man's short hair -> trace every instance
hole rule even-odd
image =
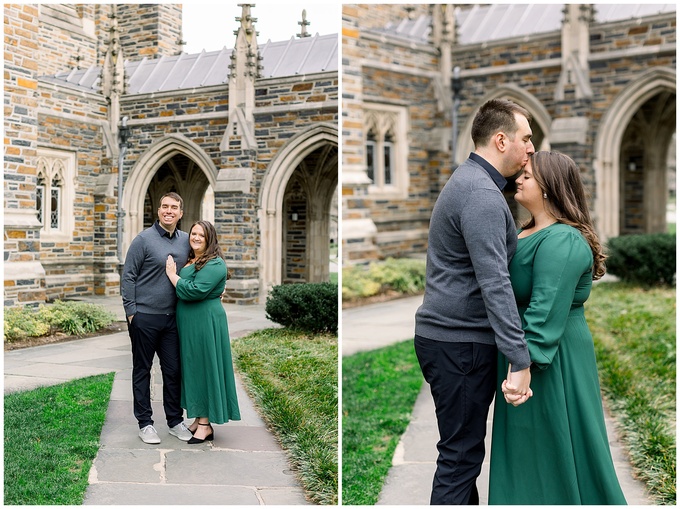
[[[168,197],[174,200],[179,202],[180,206],[180,210],[183,210],[183,200],[179,194],[175,192],[170,192],[166,193],[160,198],[159,203],[159,209],[161,205],[164,198]]]
[[[515,113],[525,116],[530,123],[532,119],[531,114],[524,108],[509,100],[503,99],[491,99],[482,105],[473,120],[471,134],[475,148],[487,145],[492,135],[499,131],[503,131],[509,136],[513,137],[518,128],[515,118]]]

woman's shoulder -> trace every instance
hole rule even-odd
[[[541,242],[546,246],[566,246],[567,244],[583,248],[586,252],[590,253],[591,251],[588,242],[581,232],[575,227],[562,223],[556,223],[545,229],[546,233]]]
[[[222,267],[226,267],[226,263],[224,259],[218,256],[217,256],[213,258],[212,258],[205,263],[203,267],[211,267],[215,268]]]

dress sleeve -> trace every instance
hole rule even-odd
[[[176,294],[179,299],[190,301],[197,301],[204,300],[215,289],[217,285],[223,285],[226,277],[226,265],[218,259],[214,259],[207,262],[200,270],[196,272],[193,280],[182,278],[179,279],[176,286]]]
[[[533,268],[533,283],[529,305],[523,317],[523,324],[532,362],[540,369],[547,369],[553,360],[564,332],[578,283],[582,275],[592,267],[592,253],[588,244],[580,237],[580,233],[567,231],[553,234],[542,241],[535,254]]]

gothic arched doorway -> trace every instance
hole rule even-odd
[[[318,125],[295,136],[280,150],[272,161],[263,181],[260,203],[259,218],[261,229],[261,244],[259,256],[261,270],[260,298],[264,299],[272,286],[287,282],[319,282],[328,280],[329,270],[331,208],[338,184],[338,154],[337,129],[330,125]]]
[[[210,203],[213,195],[212,191],[215,187],[217,171],[212,161],[199,146],[180,135],[169,135],[155,142],[144,152],[130,172],[124,186],[123,197],[123,207],[126,213],[124,224],[123,252],[126,253],[131,241],[141,231],[152,224],[155,219],[160,197],[167,192],[173,191],[179,193],[184,202],[184,215],[179,226],[185,230],[197,219],[212,219],[214,204]]]
[[[329,280],[329,272],[331,205],[336,192],[338,180],[338,151],[336,146],[326,144],[310,153],[303,159],[289,179],[284,196],[284,218],[282,270],[282,283],[297,282],[323,282]]]
[[[615,99],[601,120],[595,146],[596,204],[596,224],[602,240],[628,233],[648,233],[665,231],[668,188],[667,180],[668,170],[667,158],[676,128],[676,94],[675,71],[671,69],[655,68],[643,74],[636,80],[630,83]]]

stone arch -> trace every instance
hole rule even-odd
[[[180,134],[169,134],[151,144],[134,165],[129,174],[124,186],[123,197],[123,207],[126,213],[124,224],[123,253],[126,253],[131,242],[138,233],[143,229],[144,203],[146,193],[153,178],[160,167],[175,156],[181,154],[192,160],[204,174],[213,190],[216,184],[218,171],[213,162],[203,150],[191,140]]]
[[[595,219],[598,231],[603,241],[620,234],[620,152],[624,133],[634,115],[649,100],[661,92],[671,91],[674,95],[676,91],[676,74],[673,69],[659,67],[648,70],[635,80],[630,82],[614,100],[601,120],[596,138],[593,163],[595,172],[596,186]]]
[[[328,124],[318,124],[303,131],[292,137],[273,158],[263,179],[258,206],[258,219],[260,224],[261,238],[260,250],[258,254],[259,264],[261,268],[260,295],[261,299],[265,298],[270,288],[282,282],[282,269],[284,220],[283,222],[284,201],[287,185],[297,168],[308,155],[325,146],[330,145],[338,148],[338,132],[335,126]],[[329,192],[333,193],[337,186],[337,181]]]
[[[542,141],[540,147],[536,147],[536,150],[550,150],[550,145],[548,137],[552,122],[551,117],[544,105],[533,95],[516,85],[512,84],[504,84],[491,91],[480,100],[478,106],[474,111],[475,114],[477,109],[488,100],[499,98],[505,98],[515,102],[529,111],[533,118],[534,123],[539,127],[542,132]],[[474,150],[474,145],[471,138],[471,131],[474,114],[471,114],[467,119],[459,135],[456,151],[458,162],[462,162],[470,152]]]

